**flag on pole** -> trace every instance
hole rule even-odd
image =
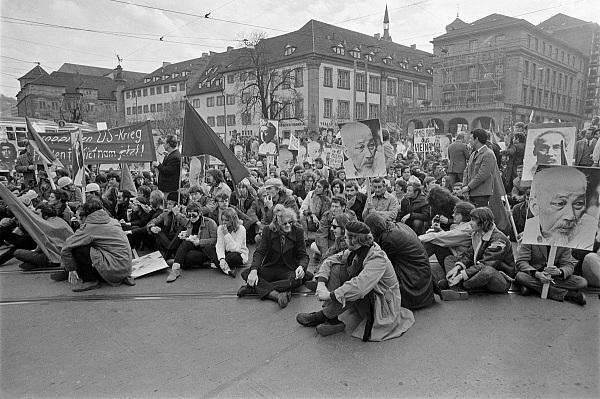
[[[236,184],[249,175],[248,171],[231,150],[230,150],[196,111],[189,102],[186,101],[183,132],[182,149],[182,156],[211,155],[222,161],[228,168],[232,178]]]
[[[137,192],[134,181],[129,168],[128,164],[124,163],[121,166],[121,175],[119,187],[119,191],[129,191],[134,197]]]
[[[27,126],[27,138],[29,143],[32,147],[38,154],[44,163],[45,165],[52,164],[59,167],[63,167],[62,163],[58,159],[53,152],[42,139],[37,131],[35,123],[31,122],[28,117],[25,117]]]
[[[61,251],[60,244],[73,234],[71,227],[63,220],[59,218],[53,222],[49,220],[45,220],[31,209],[23,204],[6,186],[0,184],[0,196],[4,202],[8,206],[19,222],[47,257],[51,263],[61,263]]]
[[[493,213],[496,226],[499,230],[506,234],[510,233],[511,227],[511,222],[506,207],[507,203],[502,201],[502,199],[506,199],[506,193],[502,179],[497,165],[495,165],[495,169],[492,177],[493,179],[493,192],[489,200],[489,207]]]
[[[71,132],[71,152],[73,176],[74,176],[73,181],[75,186],[81,187],[85,187],[85,167],[83,145],[83,134],[80,128],[77,131]]]

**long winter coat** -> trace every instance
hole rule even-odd
[[[85,221],[75,233],[67,239],[62,249],[62,260],[67,271],[77,271],[77,264],[72,253],[73,248],[87,245],[91,246],[90,253],[93,266],[104,280],[114,286],[120,285],[122,281],[132,273],[132,256],[130,244],[118,221],[109,217],[104,209],[100,209],[87,216]]]

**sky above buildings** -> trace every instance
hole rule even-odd
[[[113,68],[118,64],[117,54],[124,69],[148,73],[156,69],[164,62],[176,62],[198,57],[204,52],[226,50],[227,46],[240,47],[243,39],[251,36],[254,31],[265,31],[269,37],[300,29],[310,18],[367,34],[383,33],[382,22],[387,2],[390,21],[390,34],[395,42],[407,45],[416,44],[418,49],[432,52],[431,39],[444,33],[446,25],[453,21],[458,13],[463,22],[472,22],[492,13],[497,13],[527,20],[535,25],[559,12],[586,21],[599,22],[600,4],[597,0],[427,0],[272,0],[196,0],[192,1],[154,0],[8,0],[0,2],[0,93],[14,98],[19,90],[19,78],[39,63],[49,74],[65,63],[82,64]]]

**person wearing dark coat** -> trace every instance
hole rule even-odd
[[[525,152],[525,135],[522,133],[516,133],[514,136],[513,143],[507,150],[502,152],[502,154],[508,156],[507,165],[504,178],[505,188],[507,193],[511,192],[513,184],[513,180],[517,177],[517,167],[523,164]]]
[[[457,197],[453,196],[449,190],[443,187],[437,186],[430,189],[427,196],[427,201],[430,207],[430,215],[434,216],[439,215],[440,217],[440,226],[442,230],[449,231],[451,226],[454,222],[453,216],[454,212],[454,208],[461,200]]]
[[[431,217],[431,212],[430,207],[425,197],[421,192],[421,185],[418,183],[411,183],[407,185],[407,191],[406,198],[408,198],[409,202],[406,209],[401,209],[396,219],[408,225],[418,235],[424,234],[428,227],[428,224]]]
[[[170,135],[166,138],[165,149],[168,153],[163,160],[162,164],[158,164],[158,162],[153,162],[153,166],[158,170],[158,189],[165,193],[177,191],[180,187],[181,155],[177,148],[178,144],[177,137]]]
[[[434,303],[433,280],[427,252],[417,236],[406,224],[394,224],[386,221],[378,214],[369,214],[365,220],[365,224],[370,228],[376,243],[383,249],[393,266],[399,281],[403,307],[412,310],[429,306]]]

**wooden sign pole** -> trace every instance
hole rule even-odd
[[[553,245],[550,250],[549,254],[548,255],[548,260],[547,265],[554,265],[557,250],[557,246]],[[547,297],[550,284],[546,283],[547,284],[543,284],[541,296],[542,299],[546,299]]]

